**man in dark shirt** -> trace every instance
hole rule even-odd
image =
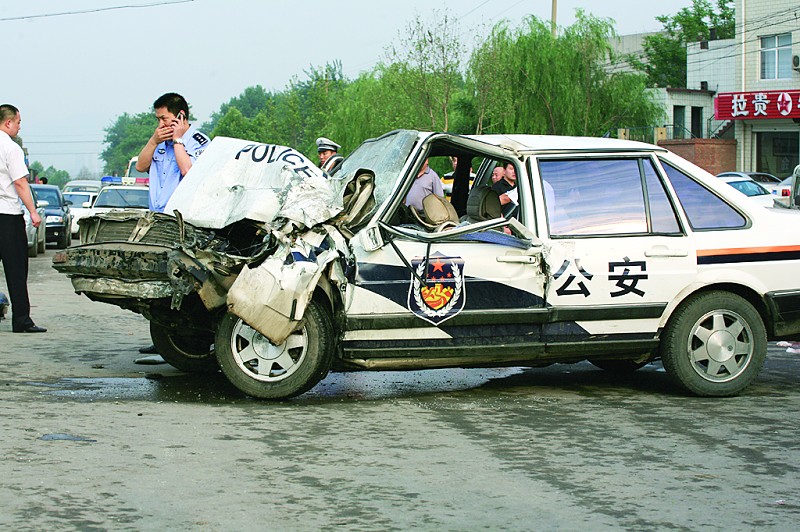
[[[514,165],[510,162],[505,164],[503,177],[492,185],[492,189],[498,194],[503,211],[503,214],[507,217],[512,215],[517,206],[517,201],[518,195],[516,187],[516,173]]]

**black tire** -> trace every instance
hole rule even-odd
[[[59,239],[57,243],[57,249],[66,249],[71,242],[71,233],[68,227],[62,234]]]
[[[626,374],[631,373],[643,367],[649,363],[649,361],[639,362],[633,360],[611,359],[602,359],[598,360],[590,360],[590,363],[603,370],[611,373],[620,374]]]
[[[307,308],[300,327],[281,345],[276,346],[234,314],[228,313],[221,319],[215,338],[215,343],[219,364],[223,372],[233,385],[246,394],[260,399],[283,399],[299,395],[309,390],[327,375],[332,365],[334,352],[333,329],[329,313],[322,305],[312,300]]]
[[[37,239],[38,253],[45,253],[46,249],[46,233],[42,231],[41,240],[39,240],[39,236],[37,232]]]
[[[196,330],[186,334],[178,334],[169,328],[150,322],[150,332],[152,341],[158,352],[166,362],[178,369],[187,372],[215,372],[219,369],[214,351],[212,348],[213,338],[210,334],[198,334]]]
[[[39,240],[35,241],[33,246],[27,248],[27,256],[30,258],[34,258],[38,256],[38,245],[39,247],[38,241]],[[38,235],[37,233],[37,237],[38,239]]]
[[[766,330],[762,318],[751,304],[739,296],[728,292],[714,291],[696,295],[681,304],[670,319],[662,336],[660,349],[663,365],[672,379],[685,389],[697,395],[723,397],[736,395],[746,388],[758,375],[765,361],[767,348]]]

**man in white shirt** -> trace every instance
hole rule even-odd
[[[28,268],[27,241],[24,218],[20,200],[29,213],[34,227],[38,227],[42,221],[36,210],[27,179],[29,174],[21,147],[12,140],[20,132],[21,116],[19,111],[14,105],[4,104],[0,106],[0,261],[3,265],[12,309],[12,332],[46,332],[46,328],[35,325],[30,316],[30,305],[27,287]]]

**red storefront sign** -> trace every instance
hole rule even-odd
[[[718,94],[714,100],[715,120],[745,120],[768,119],[800,118],[800,90],[788,90],[786,91],[767,91],[724,93]]]

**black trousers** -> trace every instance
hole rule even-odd
[[[18,215],[0,214],[0,262],[2,262],[11,303],[12,317],[12,330],[17,331],[24,330],[34,324],[30,317],[30,305],[27,284],[28,272],[27,239],[23,214]]]

